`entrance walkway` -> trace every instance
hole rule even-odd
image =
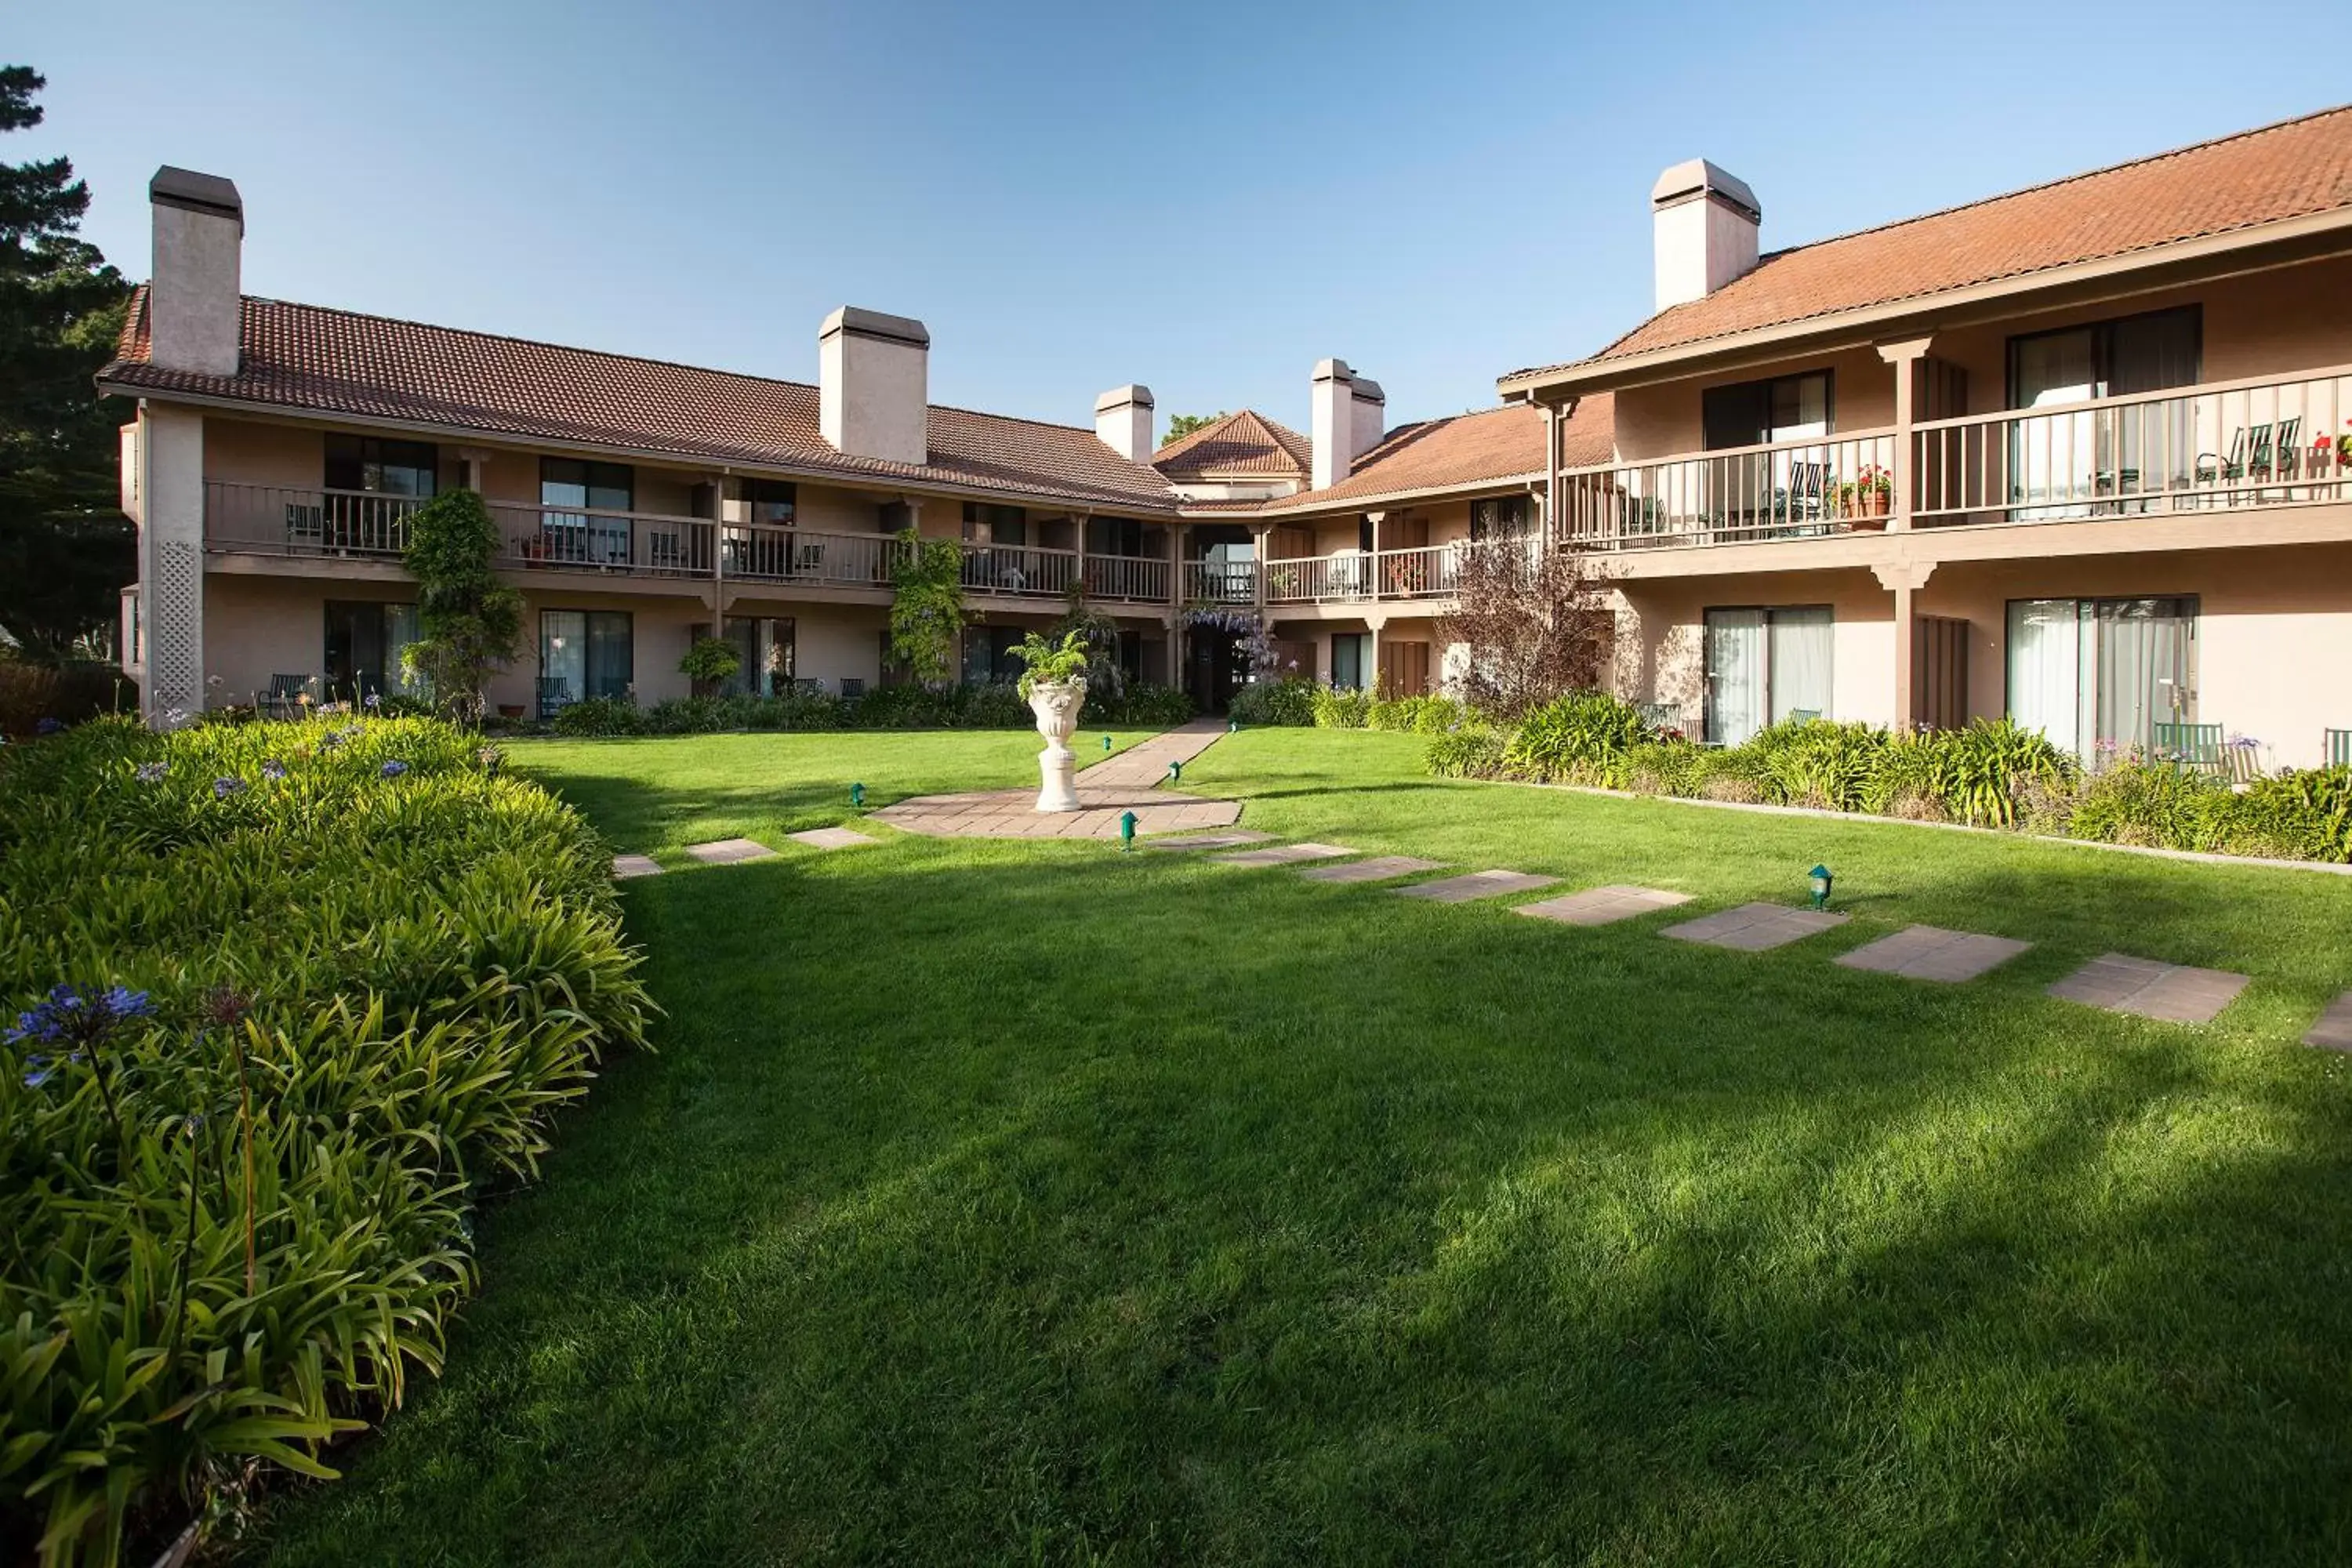
[[[1122,815],[1134,811],[1138,835],[1230,826],[1239,819],[1239,802],[1204,798],[1155,787],[1164,779],[1170,762],[1189,763],[1228,731],[1223,720],[1199,720],[1151,738],[1078,773],[1076,785],[1081,810],[1066,813],[1035,812],[1036,788],[912,797],[870,814],[873,819],[910,833],[937,836],[1023,838],[1110,838],[1118,837]],[[1081,731],[1071,742],[1081,756],[1091,733]]]

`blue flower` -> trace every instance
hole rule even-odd
[[[103,1039],[122,1021],[152,1014],[149,994],[118,985],[87,995],[68,984],[54,986],[46,1000],[19,1014],[16,1026],[6,1033],[5,1042],[12,1045],[29,1040],[53,1045]]]
[[[138,764],[134,773],[141,783],[151,784],[163,782],[168,771],[167,763],[159,761]]]
[[[36,732],[40,735],[53,735],[60,732],[67,727],[62,721],[53,716],[47,716],[40,719],[36,727]]]
[[[386,779],[397,778],[409,771],[409,763],[397,760],[384,762],[380,770],[380,775]]]
[[[375,710],[381,706],[381,697],[380,693],[372,692],[367,694],[364,700],[364,706],[370,710]]]
[[[261,772],[265,777],[274,781],[282,780],[288,775],[288,769],[282,762],[273,758],[265,761],[261,766]]]
[[[247,786],[244,780],[235,777],[224,776],[214,780],[213,789],[217,800],[225,800],[246,790]]]

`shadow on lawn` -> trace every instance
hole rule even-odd
[[[1458,1560],[2324,1561],[2345,1543],[2351,1295],[2326,1282],[2352,1212],[2345,1109],[2293,1053],[2215,1050],[2210,1037],[2045,1002],[2011,976],[1942,990],[1833,968],[1837,938],[1748,955],[1656,941],[1657,919],[1589,932],[1184,860],[1076,847],[899,844],[663,879],[631,894],[668,1022],[661,1057],[618,1064],[552,1157],[549,1184],[491,1216],[483,1300],[462,1327],[447,1381],[288,1524],[286,1561],[410,1561],[419,1542],[521,1561],[740,1561],[754,1541],[786,1555],[961,1560],[1033,1553],[1237,1562]]]

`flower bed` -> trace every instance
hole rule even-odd
[[[453,728],[420,718],[201,727],[163,738],[111,720],[0,752],[0,974],[17,1022],[0,1061],[0,1556],[111,1563],[124,1542],[174,1531],[193,1514],[227,1512],[271,1466],[322,1476],[325,1442],[400,1400],[410,1374],[437,1370],[446,1321],[473,1284],[469,1212],[483,1191],[532,1175],[558,1107],[583,1093],[604,1050],[642,1041],[650,1008],[619,927],[605,849],[574,813],[531,784],[499,776],[497,752]]]
[[[1430,742],[1425,765],[1435,775],[1574,784],[1692,798],[1790,805],[2003,827],[2137,846],[2283,858],[2352,862],[2352,768],[2288,770],[2242,786],[2163,761],[2126,756],[2095,773],[2010,721],[1977,721],[1962,730],[1899,735],[1861,724],[1792,721],[1770,727],[1736,748],[1704,748],[1650,725],[1633,707],[1605,694],[1581,693],[1556,700],[1516,727],[1493,724],[1474,714]]]

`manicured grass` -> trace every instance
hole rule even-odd
[[[2352,1074],[2294,1039],[2352,973],[2352,881],[2303,872],[2222,869],[1873,823],[1818,822],[1422,778],[1409,737],[1253,731],[1187,767],[1186,786],[1247,796],[1246,825],[1375,849],[1693,891],[1692,913],[1759,896],[1794,901],[1815,859],[1837,869],[1846,928],[1753,956],[1658,940],[1666,914],[1595,931],[1100,845],[891,842],[630,883],[629,917],[667,1017],[658,1056],[621,1062],[564,1129],[543,1185],[485,1216],[485,1292],[459,1326],[446,1376],[350,1456],[351,1479],[289,1500],[261,1554],[285,1563],[952,1562],[2323,1563],[2352,1552]],[[516,749],[634,847],[769,826],[763,782],[880,773],[883,742],[919,788],[973,787],[947,754],[982,737],[842,736]],[[2047,981],[2107,949],[2244,970],[2255,984],[2210,1028],[2135,1022],[2042,997]],[[1979,982],[1951,989],[1837,969],[1829,958],[1913,919],[2032,939],[2034,950]]]

